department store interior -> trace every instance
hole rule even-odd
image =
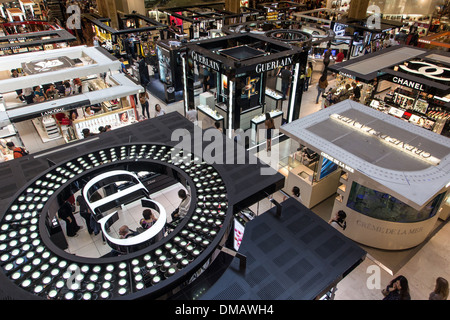
[[[263,300],[370,300],[399,299],[399,295],[383,292],[400,275],[406,278],[409,300],[430,300],[440,278],[447,283],[440,300],[447,300],[450,275],[450,83],[450,2],[446,0],[407,1],[347,0],[266,2],[261,0],[189,1],[88,0],[69,2],[54,0],[19,0],[0,3],[0,222],[0,299],[27,300]],[[370,270],[378,269],[376,286],[369,286]]]

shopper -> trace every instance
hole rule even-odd
[[[191,106],[188,107],[188,111],[186,113],[186,117],[187,119],[195,124],[197,124],[197,118],[198,114],[196,109],[195,111],[195,107],[191,105]]]
[[[312,62],[308,62],[308,67],[307,65],[306,72],[305,85],[304,90],[305,92],[308,91],[309,85],[311,80],[313,69]]]
[[[21,100],[22,102],[26,102],[25,98],[23,94],[23,90],[22,89],[18,89],[17,91],[16,89],[17,97],[17,98]],[[17,69],[12,69],[11,72],[11,76],[12,78],[16,78],[20,77],[20,75]]]
[[[337,91],[336,88],[332,88],[334,89],[330,89],[330,90],[327,94],[324,105],[324,108],[326,108],[332,105],[337,102],[338,97],[336,94]]]
[[[429,300],[447,300],[449,293],[449,285],[447,280],[439,276],[436,280],[435,288],[433,292],[431,292],[429,296]]]
[[[139,223],[144,230],[146,230],[153,226],[156,221],[156,219],[150,209],[145,209],[142,213],[143,218],[139,221]]]
[[[120,60],[119,60],[121,63],[121,72],[125,74],[129,74],[125,64],[124,63],[124,58],[120,58]]]
[[[14,143],[15,142],[10,141],[6,143],[7,148],[13,152],[13,156],[15,160],[16,159],[24,156],[29,154],[29,153],[25,148],[21,147],[16,147]]]
[[[272,130],[275,129],[274,121],[271,117],[269,113],[264,114],[266,118],[265,122],[266,136],[266,145],[267,151],[271,151],[272,137]]]
[[[351,94],[352,94],[350,90],[351,86],[351,85],[347,83],[345,86],[345,88],[341,90],[341,92],[339,94],[338,102],[341,102],[346,100],[350,98]]]
[[[166,114],[166,113],[161,107],[159,104],[156,104],[155,107],[155,117],[161,116]]]
[[[138,65],[138,69],[140,78],[140,82],[142,86],[146,87],[149,82],[149,76],[148,67],[146,63],[144,58],[140,55],[138,55],[137,59]]]
[[[359,102],[361,97],[361,91],[359,87],[356,83],[357,82],[352,82],[353,92],[353,100],[357,102]]]
[[[66,82],[65,80],[63,84],[64,86],[64,94],[65,96],[69,96],[72,95],[73,91],[70,83],[67,79]]]
[[[78,114],[77,110],[71,110],[70,113],[69,118],[72,122],[76,120],[78,118]]]
[[[327,72],[324,72],[319,79],[317,87],[318,93],[317,97],[316,98],[316,105],[317,103],[318,105],[320,96],[325,93],[326,89],[328,86],[327,76]]]
[[[85,106],[84,113],[86,118],[95,115],[95,113],[91,108],[91,106],[87,106],[86,108]]]
[[[147,114],[147,119],[151,118],[150,117],[149,108],[149,103],[148,99],[149,97],[147,92],[146,91],[139,94],[139,99],[142,109],[142,115],[145,119],[145,115]]]
[[[326,71],[331,60],[331,44],[329,43],[328,42],[326,50],[323,57],[324,71]]]
[[[33,104],[34,102],[34,93],[33,88],[29,87],[30,88],[24,88],[23,91],[23,95],[27,104]]]
[[[56,89],[54,84],[50,84],[49,88],[46,90],[46,94],[47,98],[53,100],[58,98],[59,97],[58,92]]]
[[[408,281],[407,280],[404,276],[401,275],[392,280],[386,288],[381,291],[384,296],[383,300],[411,300],[409,289]]]
[[[58,217],[66,222],[66,235],[69,237],[75,237],[79,235],[77,233],[81,228],[77,223],[73,213],[72,205],[66,200],[63,205],[59,208],[58,213]]]
[[[80,194],[76,199],[76,202],[79,207],[79,211],[80,215],[85,221],[87,228],[89,234],[92,234],[94,231],[91,225],[91,215],[89,211],[88,207],[83,195]],[[94,234],[96,235],[99,233],[97,232]]]
[[[77,78],[73,79],[73,84],[74,86],[73,93],[76,94],[82,93],[82,84],[81,80],[82,79]]]
[[[90,132],[90,129],[88,128],[84,128],[82,131],[83,137],[86,138],[92,136],[96,135],[95,134]]]
[[[390,46],[394,46],[399,45],[399,43],[395,38],[394,34],[391,34],[390,37],[390,41],[389,39],[390,43]]]
[[[33,88],[34,92],[34,97],[33,101],[36,103],[42,102],[46,100],[46,97],[41,87],[40,86],[36,86]]]
[[[222,129],[219,121],[215,121],[214,126],[216,129],[222,133],[223,133],[223,129]]]
[[[394,39],[398,41],[400,45],[401,44],[405,44],[406,43],[406,39],[408,35],[406,34],[406,30],[400,30],[400,32],[396,35]]]
[[[291,72],[286,66],[281,69],[280,74],[282,83],[281,84],[282,89],[283,99],[286,99],[289,86],[291,79]]]
[[[343,54],[343,49],[339,49],[339,52],[336,57],[336,63],[339,63],[343,61],[345,57],[344,52]]]
[[[345,230],[346,228],[346,214],[343,210],[339,210],[332,219],[329,220],[329,224],[333,227],[338,230],[340,229]]]
[[[203,80],[203,92],[209,91],[210,87],[210,75],[208,74],[206,75],[204,75]]]
[[[181,200],[179,207],[171,214],[172,218],[172,221],[179,219],[181,219],[185,217],[189,209],[190,205],[191,198],[189,194],[188,195],[184,189],[180,189],[178,192],[178,196]]]

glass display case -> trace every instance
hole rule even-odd
[[[371,217],[387,221],[402,222],[416,222],[428,219],[434,216],[439,208],[444,197],[445,193],[439,194],[419,211],[390,195],[364,186],[353,181],[346,206],[369,217]]]

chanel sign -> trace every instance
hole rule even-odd
[[[414,74],[418,74],[426,77],[432,79],[440,81],[449,82],[450,80],[450,68],[435,65],[431,63],[423,61],[411,61],[404,65],[398,65],[403,70]]]

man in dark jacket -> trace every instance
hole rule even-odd
[[[137,60],[138,62],[138,69],[140,77],[140,81],[142,86],[144,86],[145,88],[149,81],[149,77],[148,68],[144,58],[142,56],[138,56]]]

